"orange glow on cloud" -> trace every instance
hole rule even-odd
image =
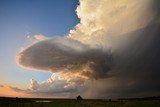
[[[35,35],[34,37],[37,41],[41,41],[46,39],[46,37],[42,35]]]
[[[4,87],[0,87],[0,96],[7,97],[33,97],[29,94],[27,94],[22,92],[18,92],[7,86],[2,86]]]

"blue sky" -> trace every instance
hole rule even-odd
[[[39,34],[40,34],[44,35],[48,37],[59,36],[63,36],[68,34],[69,30],[73,28],[79,21],[79,20],[76,15],[75,9],[78,4],[78,0],[1,0],[0,3],[0,79],[0,84],[8,85],[23,88],[25,88],[31,78],[35,78],[39,81],[43,81],[49,78],[51,74],[50,73],[42,72],[38,72],[26,70],[20,68],[16,65],[15,58],[16,53],[27,43],[27,35],[29,35],[33,36]]]

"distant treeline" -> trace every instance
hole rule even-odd
[[[160,100],[160,96],[155,96],[151,97],[147,97],[137,98],[121,98],[117,100]]]
[[[7,103],[12,102],[34,102],[34,100],[30,98],[25,98],[11,97],[0,97],[0,102],[9,102]]]
[[[48,98],[25,98],[11,97],[0,97],[0,102],[34,102],[38,100],[76,100],[74,99],[62,99]],[[112,99],[83,99],[86,100],[94,100],[99,101],[97,100],[102,101],[115,101],[130,100],[160,100],[160,96],[152,96],[154,97],[150,97],[136,98],[126,98]]]

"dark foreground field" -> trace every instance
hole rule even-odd
[[[128,99],[110,100],[83,100],[79,101],[74,99],[36,99],[18,98],[12,98],[0,97],[0,107],[160,107],[160,99],[159,97],[154,98],[150,98],[132,99]]]

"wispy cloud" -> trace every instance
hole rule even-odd
[[[5,87],[2,85],[0,85],[0,87]]]
[[[26,90],[25,91],[20,89],[8,86],[4,85],[1,87],[0,88],[0,96],[14,97],[35,97],[33,95],[29,94],[28,94],[25,92]]]

